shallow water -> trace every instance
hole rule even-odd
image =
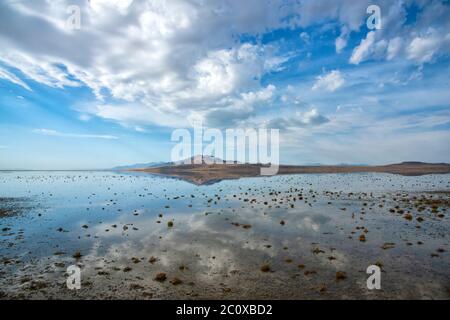
[[[450,299],[449,247],[450,225],[448,214],[448,203],[450,196],[450,175],[430,175],[418,177],[407,177],[388,174],[316,174],[250,178],[224,181],[208,186],[197,186],[181,180],[143,174],[125,174],[109,172],[0,172],[0,208],[8,208],[0,217],[0,298],[9,298],[166,298],[283,298],[302,299],[389,298]],[[366,268],[374,263],[382,266],[382,290],[368,290]],[[81,266],[82,289],[71,291],[66,288],[66,268],[71,265]],[[168,279],[161,282],[153,279],[162,271]],[[344,279],[336,279],[337,271],[346,273]],[[261,266],[267,266],[270,271],[262,273]],[[418,201],[423,197],[439,201]],[[81,258],[72,257],[77,251]],[[387,249],[384,243],[393,243]],[[366,241],[359,241],[362,234]],[[410,213],[411,219],[404,219]]]

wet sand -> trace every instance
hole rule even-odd
[[[450,175],[407,177],[380,174],[292,175],[223,181],[213,185],[197,186],[173,179],[152,176],[97,173],[30,173],[23,176],[0,176],[1,196],[10,200],[0,203],[0,209],[12,203],[23,209],[20,214],[0,217],[0,299],[41,299],[450,299],[449,243],[450,235]],[[66,267],[77,264],[82,270],[82,289],[73,291],[66,289]],[[366,268],[374,264],[382,268],[382,290],[368,290],[366,286]]]
[[[0,218],[6,217],[10,217],[21,213],[22,212],[26,210],[32,209],[28,206],[23,206],[23,204],[29,202],[25,200],[27,199],[21,198],[8,198],[0,197]]]

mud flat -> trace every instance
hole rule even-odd
[[[403,176],[382,173],[283,175],[271,177],[225,180],[216,184],[199,186],[180,180],[145,174],[134,175],[102,172],[75,173],[71,172],[49,173],[31,172],[18,175],[0,175],[0,187],[0,195],[5,198],[26,197],[42,205],[30,207],[19,215],[0,217],[0,299],[303,299],[450,299],[450,218],[450,175]],[[81,290],[68,290],[66,284],[67,268],[73,264],[81,268]],[[368,290],[366,269],[372,264],[381,267],[381,290]]]
[[[0,218],[5,217],[9,217],[20,213],[25,210],[29,210],[30,208],[28,199],[24,198],[17,198],[11,197],[7,198],[3,197],[0,197]]]

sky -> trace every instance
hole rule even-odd
[[[280,130],[280,162],[287,164],[383,164],[405,161],[450,162],[450,2],[427,0],[381,1],[223,0],[219,1],[187,0],[154,1],[146,0],[35,0],[31,1],[5,0],[0,2],[0,169],[98,169],[133,163],[169,161],[174,144],[170,136],[176,128],[190,128],[196,120],[209,128],[275,128]],[[380,7],[381,28],[374,29],[367,26],[369,4]],[[73,4],[80,9],[80,28],[69,28],[66,21],[74,22]]]

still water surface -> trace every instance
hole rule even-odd
[[[433,175],[410,177],[387,174],[316,174],[250,178],[222,181],[212,185],[197,186],[181,180],[144,174],[128,174],[109,172],[0,172],[0,207],[5,211],[0,217],[0,294],[1,298],[187,298],[301,298],[305,299],[330,298],[427,298],[450,299],[450,277],[449,258],[450,224],[448,214],[450,191],[450,175]],[[66,267],[79,264],[82,271],[82,290],[72,292],[66,288]],[[366,286],[366,268],[374,263],[382,267],[382,290],[368,290]],[[158,273],[166,274],[166,280],[156,282],[155,278]],[[344,273],[345,277],[337,279],[336,272]]]

